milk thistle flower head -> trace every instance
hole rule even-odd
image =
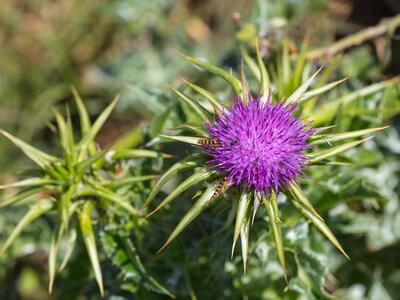
[[[271,99],[262,104],[261,97],[254,99],[249,94],[247,106],[239,96],[230,108],[216,114],[216,120],[206,124],[210,137],[216,143],[205,149],[211,158],[209,165],[221,174],[226,174],[228,185],[241,186],[249,190],[253,189],[267,195],[271,190],[277,193],[280,188],[287,187],[291,181],[295,181],[297,176],[303,173],[302,169],[306,167],[306,158],[304,151],[311,147],[307,142],[308,138],[313,134],[314,130],[310,129],[308,124],[304,124],[302,119],[298,118],[293,115],[296,105],[287,104],[283,101],[274,104]]]
[[[279,78],[280,70],[275,71],[275,82],[271,84],[266,67],[257,48],[257,60],[253,60],[247,53],[243,51],[243,58],[259,84],[259,91],[251,91],[242,67],[240,80],[230,73],[218,67],[192,57],[184,56],[189,61],[208,72],[223,79],[233,88],[235,95],[229,100],[222,100],[211,92],[191,82],[186,82],[189,87],[203,97],[204,102],[174,89],[178,97],[198,118],[198,124],[183,124],[179,129],[193,132],[192,136],[182,135],[163,135],[164,138],[191,144],[202,149],[201,154],[190,155],[185,159],[174,164],[160,179],[153,189],[145,203],[151,202],[165,183],[178,172],[189,169],[194,169],[194,173],[177,186],[148,216],[150,216],[168,204],[189,188],[202,182],[207,182],[198,199],[172,232],[160,251],[175,239],[190,222],[212,203],[218,200],[223,201],[224,192],[233,188],[238,192],[230,194],[229,200],[237,202],[236,220],[233,232],[232,255],[238,238],[241,238],[242,257],[245,270],[248,255],[249,229],[259,206],[263,205],[268,216],[272,236],[276,246],[278,258],[286,278],[284,249],[281,230],[282,218],[278,209],[277,194],[282,193],[286,194],[293,204],[309,221],[315,225],[338,250],[348,257],[341,245],[302,191],[298,181],[303,178],[305,168],[311,165],[326,163],[335,164],[332,160],[334,156],[358,145],[368,139],[355,140],[338,145],[333,144],[348,139],[355,139],[380,130],[385,127],[333,134],[323,133],[331,127],[312,128],[316,122],[313,114],[309,119],[310,103],[314,105],[316,97],[340,84],[344,80],[328,83],[314,89],[308,90],[321,68],[303,82],[298,74],[303,74],[306,70],[300,60],[294,67],[296,71],[290,80]],[[317,116],[317,122],[321,123],[321,117]],[[239,195],[235,200],[232,195]]]

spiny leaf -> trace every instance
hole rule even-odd
[[[281,229],[276,202],[276,197],[275,193],[271,191],[269,198],[263,198],[263,202],[266,207],[272,233],[276,247],[277,251],[278,258],[285,277],[287,283],[287,277],[286,272],[285,261],[284,248],[282,234]]]
[[[70,228],[68,232],[67,240],[66,245],[66,249],[63,260],[60,266],[59,271],[60,272],[64,269],[68,262],[72,254],[75,247],[76,242],[77,238],[77,233],[75,228]]]
[[[49,282],[48,291],[50,295],[52,292],[54,281],[55,280],[56,268],[57,252],[59,241],[62,236],[64,229],[62,225],[62,223],[60,223],[57,230],[53,233],[52,241],[50,247],[48,259],[48,266]]]
[[[156,208],[145,217],[149,217],[164,207],[172,201],[179,195],[191,187],[209,178],[213,173],[213,172],[205,168],[200,168],[202,169],[197,170],[189,177],[185,180],[172,191]]]
[[[68,140],[69,140],[68,133],[67,124],[60,112],[55,108],[53,108],[53,112],[55,116],[58,128],[58,132],[59,134],[61,147],[62,147],[64,151],[69,152],[70,152]]]
[[[195,84],[184,79],[183,79],[187,85],[201,95],[205,97],[212,106],[219,111],[221,111],[221,107],[224,106],[225,106],[222,100],[220,99],[215,95],[209,91]]]
[[[99,196],[104,198],[127,210],[128,212],[134,216],[138,216],[139,215],[137,210],[130,204],[128,200],[109,190],[99,185],[93,184],[92,182],[92,186],[93,188],[92,193]]]
[[[244,72],[243,65],[241,65],[240,72],[241,76],[242,88],[242,95],[241,95],[243,103],[246,105],[248,104],[249,90],[249,85],[246,77]]]
[[[332,125],[330,126],[320,127],[316,127],[314,128],[315,132],[314,135],[309,138],[311,140],[318,138],[318,134],[325,131],[330,129],[336,127],[336,125]]]
[[[259,83],[261,79],[260,70],[257,64],[254,60],[255,59],[251,58],[247,51],[246,51],[244,47],[241,47],[240,49],[244,61],[247,65],[255,78]]]
[[[254,193],[253,210],[252,219],[251,224],[255,223],[254,222],[257,211],[261,203],[261,195],[257,194],[259,193]]]
[[[256,48],[257,62],[260,73],[260,87],[261,103],[266,103],[270,91],[270,83],[269,76],[267,70],[260,53],[259,49],[258,40],[257,43]]]
[[[319,135],[317,139],[311,142],[311,144],[318,144],[329,143],[346,139],[359,137],[362,136],[370,134],[387,128],[390,126],[382,126],[384,127],[372,128],[366,129],[353,131],[340,133],[330,134],[325,134]]]
[[[28,211],[14,228],[12,232],[3,245],[0,250],[0,255],[1,257],[4,253],[12,243],[27,225],[28,225],[43,214],[48,211],[52,208],[52,203],[49,199],[44,199],[34,205],[32,205]]]
[[[158,253],[160,252],[168,246],[186,227],[191,222],[209,205],[211,198],[215,192],[218,184],[213,184],[208,187],[202,195],[197,201],[194,205],[181,220],[173,231],[170,235],[165,243],[157,252]]]
[[[248,192],[244,191],[243,191],[238,203],[236,218],[236,221],[234,231],[232,246],[231,253],[231,258],[233,257],[235,245],[238,238],[240,234],[245,220],[250,202],[251,202],[251,198]]]
[[[106,108],[100,115],[93,124],[92,126],[83,137],[79,144],[78,143],[78,148],[80,148],[87,149],[91,143],[93,143],[94,140],[96,136],[108,118],[115,106],[118,100],[118,95]]]
[[[295,198],[301,203],[305,206],[310,209],[310,211],[314,213],[316,215],[318,215],[316,210],[315,210],[313,206],[306,196],[304,194],[301,189],[296,183],[292,181],[291,184],[290,191],[294,198]]]
[[[50,295],[52,292],[53,286],[55,278],[56,272],[57,253],[60,240],[62,237],[65,229],[63,225],[63,223],[59,223],[53,235],[48,258],[48,265],[49,281],[49,285],[48,289]],[[71,206],[69,213],[69,217],[73,216],[72,215],[76,210],[78,206],[77,202],[74,202]],[[68,248],[72,245],[68,244],[67,246]],[[73,243],[72,246],[73,248]],[[62,269],[61,267],[60,270]]]
[[[64,230],[68,230],[69,220],[70,216],[71,202],[73,196],[76,191],[77,185],[77,183],[72,183],[69,187],[65,192],[61,194],[61,205],[60,210],[61,208],[61,214],[62,222]]]
[[[292,198],[292,203],[317,227],[334,246],[347,258],[350,259],[342,247],[339,242],[330,230],[323,220],[317,213],[310,210],[308,206],[302,205],[298,200],[297,202],[297,198]]]
[[[132,184],[138,182],[150,180],[154,179],[158,177],[157,175],[145,175],[141,176],[135,176],[124,178],[114,178],[108,182],[106,182],[102,183],[102,186],[109,186],[113,189],[115,189],[123,186]]]
[[[150,150],[144,149],[121,149],[119,150],[111,150],[109,153],[113,160],[123,159],[138,158],[156,158],[158,157],[169,158],[172,156],[171,155]],[[106,156],[110,155],[108,154],[108,152]]]
[[[66,121],[67,139],[67,146],[69,157],[73,162],[75,160],[74,157],[76,154],[75,148],[74,133],[70,111],[68,105],[66,108],[67,119],[66,117],[67,123]]]
[[[78,111],[80,119],[81,130],[82,134],[86,134],[89,130],[91,125],[90,119],[87,111],[80,96],[76,89],[72,86],[71,88]]]
[[[180,125],[173,129],[180,130],[188,130],[197,135],[201,136],[205,136],[209,133],[206,131],[204,126],[200,126],[189,123],[185,123]]]
[[[195,145],[199,145],[199,140],[203,139],[198,137],[182,136],[172,136],[164,135],[160,135],[158,136],[163,137],[165,138],[174,140],[186,143]]]
[[[19,202],[30,199],[32,196],[36,196],[36,194],[42,191],[43,191],[43,187],[38,187],[23,191],[8,199],[0,202],[0,208],[2,208],[8,206],[13,205]]]
[[[192,57],[184,55],[182,55],[183,57],[191,62],[196,65],[212,74],[213,74],[220,77],[229,83],[235,91],[236,95],[241,95],[242,88],[241,85],[240,81],[234,76],[230,73],[216,66],[211,64]]]
[[[1,129],[0,128],[0,133],[11,141],[33,161],[39,166],[43,169],[52,162],[56,160],[56,157],[47,154],[35,148],[23,141],[5,131]]]
[[[313,81],[316,76],[321,70],[324,67],[320,67],[314,74],[299,87],[298,87],[286,101],[287,104],[290,104],[298,102],[304,94]]]
[[[287,38],[285,38],[282,43],[282,51],[281,53],[282,57],[281,61],[281,65],[278,64],[278,73],[280,73],[284,84],[287,86],[289,86],[290,67],[289,54],[289,47]]]
[[[332,89],[343,82],[347,80],[347,78],[343,78],[343,79],[332,82],[323,86],[307,92],[303,94],[303,96],[299,99],[299,103],[301,103],[308,100],[320,95]]]
[[[164,184],[179,172],[189,168],[193,168],[198,164],[194,161],[189,161],[191,160],[187,161],[182,161],[178,162],[173,165],[166,171],[164,173],[160,178],[156,185],[153,188],[151,192],[147,198],[144,203],[144,206],[146,206],[150,203],[160,190]]]
[[[207,111],[207,109],[202,106],[202,105],[192,98],[185,95],[179,91],[173,88],[172,89],[177,95],[179,99],[180,99],[190,107],[196,114],[199,118],[203,120],[203,122],[207,122],[209,119],[209,114],[207,113],[211,112],[212,113],[214,111]]]
[[[242,256],[243,261],[244,273],[246,273],[247,266],[248,248],[249,242],[249,238],[250,220],[251,222],[250,215],[250,211],[248,210],[245,216],[245,218],[240,231],[241,244]]]
[[[104,296],[103,280],[101,270],[100,264],[97,251],[94,233],[93,230],[91,217],[91,213],[93,206],[92,202],[88,201],[84,205],[82,210],[79,214],[80,226],[85,245],[89,256],[91,261],[92,266],[100,291],[101,295]]]
[[[330,149],[321,151],[316,153],[310,154],[311,158],[311,159],[307,161],[307,163],[312,164],[328,158],[336,155],[340,153],[348,150],[355,147],[360,144],[374,137],[370,137],[365,139],[357,141],[351,142],[331,148]]]
[[[302,80],[302,76],[306,65],[306,57],[305,55],[307,50],[308,44],[307,40],[303,40],[301,47],[300,52],[297,57],[295,67],[292,78],[291,83],[291,88],[294,88],[300,85]]]
[[[105,150],[101,151],[99,151],[93,155],[82,161],[77,164],[76,164],[75,168],[78,179],[76,180],[80,180],[88,170],[89,168],[93,167],[95,162],[96,162],[104,157],[107,151]]]
[[[0,190],[2,189],[26,187],[37,186],[54,185],[59,183],[58,181],[51,179],[47,178],[35,177],[34,178],[30,178],[16,182],[9,184],[4,185],[0,185]]]

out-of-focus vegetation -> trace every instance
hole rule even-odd
[[[219,205],[205,212],[172,245],[159,255],[154,254],[192,204],[190,191],[182,195],[178,205],[173,205],[148,220],[142,219],[136,223],[120,212],[103,214],[100,205],[93,223],[102,270],[106,299],[164,299],[166,289],[180,298],[203,299],[396,299],[400,290],[400,264],[397,258],[400,250],[400,198],[400,140],[399,127],[400,95],[399,80],[400,62],[399,21],[387,26],[380,34],[364,33],[361,44],[352,34],[400,13],[396,0],[367,1],[325,0],[249,0],[165,1],[159,0],[67,1],[30,0],[26,1],[4,1],[0,7],[0,127],[36,147],[58,155],[58,140],[54,138],[52,107],[62,108],[72,97],[70,88],[73,84],[83,96],[91,118],[95,120],[114,96],[120,93],[120,101],[96,141],[104,149],[115,143],[117,148],[150,148],[175,155],[172,159],[125,159],[111,171],[122,170],[121,177],[159,174],[190,150],[177,144],[160,144],[157,135],[192,119],[193,115],[169,90],[168,85],[181,86],[181,76],[211,90],[225,100],[233,94],[223,81],[192,67],[177,52],[200,57],[239,74],[242,46],[253,56],[258,37],[265,63],[272,69],[285,71],[282,47],[288,47],[287,63],[297,58],[306,43],[310,66],[326,65],[323,80],[335,81],[344,77],[349,79],[323,98],[307,101],[305,112],[312,111],[317,126],[336,125],[332,132],[339,132],[386,125],[391,127],[362,146],[339,157],[346,166],[312,167],[303,185],[306,194],[323,216],[351,257],[351,262],[343,259],[315,229],[293,212],[285,199],[280,199],[289,282],[287,286],[283,280],[270,232],[262,213],[255,222],[252,231],[247,272],[243,273],[241,256],[229,257],[232,238],[230,204]],[[0,258],[0,299],[101,299],[84,242],[77,243],[69,264],[56,278],[52,295],[48,296],[48,256],[58,215],[56,211],[29,225]],[[0,138],[1,184],[31,177],[34,166],[6,139]],[[26,211],[23,205],[0,210],[0,242],[4,243]],[[154,185],[145,183],[128,191],[131,200],[139,209]],[[289,95],[298,83],[281,80],[282,85],[275,87],[282,96]],[[188,174],[184,173],[164,187],[155,201],[159,201]],[[75,131],[79,132],[79,116],[76,108],[71,108],[71,122]],[[347,36],[352,36],[344,48],[334,42]],[[8,200],[15,191],[5,190],[0,201]],[[292,74],[276,73],[275,78],[292,78]]]

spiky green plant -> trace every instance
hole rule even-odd
[[[243,59],[253,75],[252,80],[258,83],[259,89],[255,91],[251,88],[242,66],[240,81],[235,75],[216,66],[189,56],[184,56],[187,60],[204,70],[223,79],[233,88],[234,94],[231,99],[221,99],[210,91],[191,82],[186,81],[188,87],[198,93],[203,98],[196,98],[177,90],[173,89],[184,107],[194,114],[193,122],[181,125],[178,129],[184,132],[192,132],[192,135],[162,135],[163,138],[190,144],[203,150],[176,163],[164,173],[146,200],[146,204],[151,202],[166,182],[179,172],[189,169],[194,169],[193,174],[180,183],[148,216],[152,215],[170,203],[186,190],[201,183],[206,183],[206,187],[194,196],[199,198],[174,229],[160,250],[167,246],[202,212],[227,191],[227,199],[236,209],[236,220],[233,232],[232,257],[237,239],[241,238],[242,258],[245,271],[248,254],[249,230],[260,204],[264,204],[281,268],[286,279],[285,256],[281,228],[285,216],[280,216],[278,200],[279,193],[285,193],[293,204],[344,256],[348,256],[337,239],[301,189],[302,173],[305,167],[325,164],[334,165],[341,165],[342,161],[335,161],[334,157],[362,143],[371,137],[356,139],[382,130],[387,127],[373,128],[335,134],[324,133],[332,126],[311,129],[310,125],[320,124],[330,120],[336,106],[322,114],[317,104],[318,97],[344,81],[326,82],[333,69],[329,67],[320,69],[310,76],[306,77],[312,67],[306,60],[304,46],[294,63],[290,60],[287,42],[284,41],[282,54],[276,66],[271,66],[268,71],[257,47],[256,60],[252,59],[246,51],[242,49]],[[273,159],[281,159],[272,152],[268,152],[274,158],[263,165],[259,162],[263,157],[250,157],[256,168],[263,168],[264,177],[260,177],[260,172],[242,172],[241,167],[251,169],[251,166],[244,164],[239,155],[234,162],[229,155],[235,155],[232,149],[241,143],[240,139],[230,140],[237,137],[236,132],[241,132],[252,145],[248,147],[242,144],[239,148],[245,161],[254,153],[251,147],[266,147],[280,139],[280,134],[286,130],[295,133],[284,137],[296,140],[296,135],[306,135],[304,146],[296,149],[293,160],[289,157],[274,162]],[[299,162],[297,169],[289,175],[280,173],[282,168],[288,169]],[[275,124],[280,131],[266,139],[262,130],[274,131]],[[294,147],[293,142],[283,143],[273,148],[278,151],[280,147]],[[309,90],[320,72],[321,76],[314,88]],[[264,122],[261,126],[251,119],[258,117]],[[335,143],[351,139],[357,140],[335,145]],[[377,86],[376,91],[386,87],[384,83]],[[278,118],[286,119],[286,124],[280,124]],[[263,144],[257,140],[260,135],[264,137]],[[266,182],[270,175],[274,177],[270,183]],[[271,162],[271,169],[264,166]],[[246,117],[246,113],[252,113],[251,117]],[[312,122],[316,116],[318,122]],[[252,96],[258,93],[258,98]]]
[[[4,130],[0,130],[0,133],[12,142],[30,158],[40,168],[38,177],[31,177],[15,183],[0,186],[0,189],[19,188],[14,196],[0,202],[0,208],[21,204],[28,205],[29,209],[16,226],[0,249],[1,256],[23,230],[33,221],[43,215],[53,213],[57,214],[56,224],[49,252],[48,262],[49,282],[49,291],[51,293],[56,274],[64,269],[70,258],[76,243],[78,233],[80,230],[101,294],[104,294],[103,282],[93,224],[99,223],[102,218],[109,219],[108,224],[117,224],[122,222],[110,222],[116,218],[130,220],[131,227],[140,223],[142,218],[126,192],[139,182],[153,179],[154,175],[132,175],[127,172],[118,172],[116,166],[121,159],[142,158],[152,158],[165,156],[154,151],[141,149],[114,150],[110,149],[102,150],[95,142],[95,138],[117,103],[117,98],[102,112],[93,124],[83,103],[77,92],[73,89],[75,102],[79,113],[80,123],[81,139],[76,143],[70,115],[67,107],[67,118],[64,118],[60,112],[54,109],[56,123],[62,155],[58,157],[46,153],[17,138]],[[112,251],[122,250],[113,239],[123,238],[116,234],[119,228],[114,225],[114,229],[108,233],[103,232],[104,240],[103,244],[107,246],[112,240]],[[169,293],[153,279],[148,276],[149,282],[162,292]],[[61,243],[63,247],[63,260],[58,259]],[[135,262],[142,269],[143,267],[135,253]],[[123,239],[129,238],[125,233]],[[128,248],[134,247],[130,243]],[[124,229],[128,228],[126,223]]]

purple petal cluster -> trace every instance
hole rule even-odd
[[[210,164],[221,173],[227,176],[230,184],[248,188],[267,193],[272,189],[276,191],[288,185],[291,180],[295,180],[296,176],[301,175],[307,158],[304,154],[304,150],[308,149],[307,140],[315,131],[307,124],[303,124],[303,120],[294,116],[295,105],[289,105],[282,101],[275,104],[269,100],[264,104],[260,103],[260,98],[256,99],[250,97],[249,102],[246,106],[239,96],[236,102],[231,107],[216,115],[216,120],[206,124],[210,134],[210,138],[218,140],[219,145],[207,147],[206,151],[211,157]]]

